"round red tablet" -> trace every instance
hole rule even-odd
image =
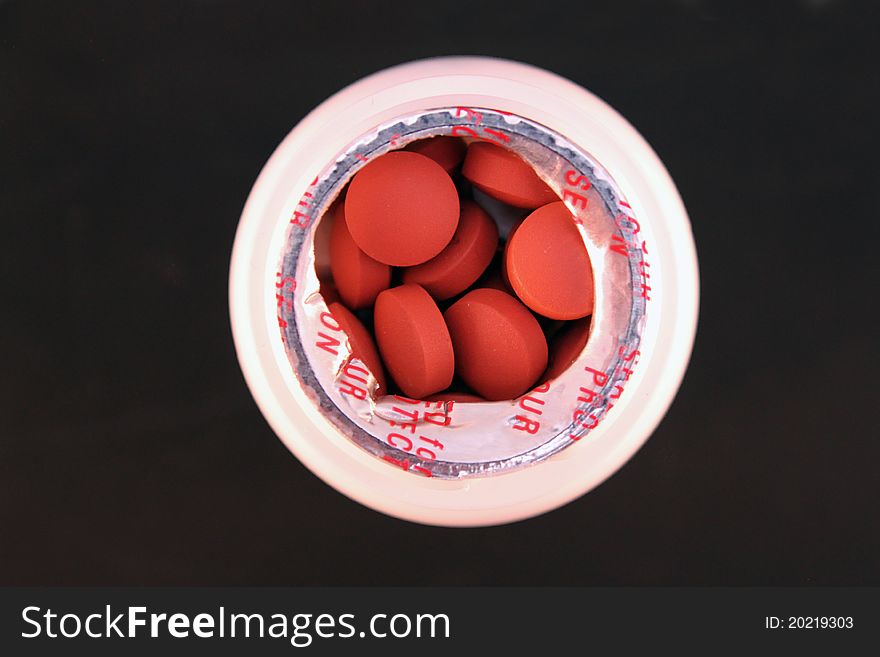
[[[371,161],[353,177],[345,201],[345,213],[349,232],[360,249],[375,260],[393,266],[412,266],[427,261],[441,252],[450,241],[457,227],[460,209],[457,191],[451,177],[435,161],[421,154],[407,151],[393,151],[385,154]]]
[[[545,380],[555,379],[567,370],[581,354],[587,344],[591,322],[591,317],[586,317],[570,323],[556,338],[553,343],[550,355],[550,363],[544,376]]]
[[[420,140],[407,145],[406,150],[424,155],[435,161],[448,173],[452,173],[462,161],[467,147],[460,138],[448,136],[440,136],[432,138]]]
[[[560,200],[553,191],[537,174],[534,169],[514,152],[487,142],[474,142],[468,147],[461,173],[474,185],[482,191],[492,197],[513,206],[532,209]]]
[[[379,294],[374,309],[374,324],[377,342],[386,367],[394,380],[407,396],[420,399],[449,387],[453,377],[455,365],[452,342],[444,319],[432,297],[420,285],[408,284],[386,290]]]
[[[467,385],[487,400],[499,400],[512,399],[528,391],[546,368],[548,356],[547,344],[538,322],[525,306],[508,294],[494,289],[482,288],[470,291],[448,309],[444,315],[454,347],[456,372]]]
[[[386,391],[386,383],[383,365],[375,344],[369,332],[355,315],[337,301],[328,305],[329,311],[347,337],[351,353],[356,358],[365,364],[376,379],[378,384],[376,392],[377,396],[381,396]]]
[[[461,213],[457,229],[451,241],[441,253],[427,262],[406,269],[403,273],[403,282],[408,283],[416,283],[422,286],[437,300],[448,299],[464,291],[480,277],[489,265],[495,253],[498,243],[498,229],[491,217],[476,203],[466,200],[461,203]]]
[[[330,268],[339,296],[348,308],[359,309],[371,306],[380,292],[389,287],[391,279],[391,268],[386,264],[376,261],[361,250],[353,240],[347,227],[344,203],[340,203],[336,210],[329,240]]]
[[[529,215],[517,229],[507,244],[505,254],[505,270],[512,288],[521,301],[538,314],[553,319],[569,320],[586,316],[592,312],[594,300],[592,269],[584,241],[566,205],[562,202],[556,202],[538,209]]]

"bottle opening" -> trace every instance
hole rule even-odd
[[[525,118],[489,108],[447,107],[405,116],[376,127],[350,145],[316,177],[293,212],[273,291],[277,302],[280,337],[295,375],[318,411],[347,438],[392,467],[429,477],[456,478],[492,475],[535,464],[587,437],[613,408],[637,362],[646,308],[646,246],[639,237],[639,223],[607,170],[563,136]],[[364,283],[374,279],[373,289],[419,283],[431,288],[437,277],[413,275],[411,266],[364,272],[359,266],[343,273],[359,283],[341,301],[331,256],[334,230],[354,176],[384,154],[398,151],[425,154],[450,173],[462,204],[473,204],[490,216],[497,230],[495,253],[474,281],[459,291],[454,285],[430,290],[440,312],[448,311],[473,289],[500,290],[515,299],[524,299],[547,349],[540,373],[526,389],[508,398],[489,401],[459,375],[444,389],[418,399],[407,394],[393,377],[376,372],[383,367],[358,346],[358,341],[373,338],[375,297]],[[520,269],[534,276],[541,269],[532,260],[541,256],[541,223],[517,236],[516,231],[539,205],[562,204],[589,257],[591,305],[588,313],[576,308],[577,318],[547,317],[558,311],[530,298],[506,268],[513,239],[521,240]],[[460,159],[473,144],[486,144],[485,152],[501,149],[522,159],[551,196],[531,199],[525,184],[504,190]],[[338,309],[340,301],[351,309],[357,328]],[[544,285],[561,288],[576,281],[548,281]]]

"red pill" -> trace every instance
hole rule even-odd
[[[456,372],[467,385],[487,400],[499,400],[512,399],[529,390],[547,366],[548,352],[546,341],[537,321],[524,305],[508,294],[495,289],[481,288],[469,292],[449,308],[444,315],[454,347]]]
[[[335,302],[329,304],[328,309],[348,339],[350,350],[353,356],[364,363],[376,379],[378,384],[376,393],[379,397],[386,391],[386,383],[382,361],[371,336],[359,319],[340,303]]]
[[[448,173],[452,173],[462,161],[467,147],[461,139],[449,136],[441,136],[432,138],[420,140],[407,145],[406,150],[424,155],[435,161]]]
[[[569,320],[586,316],[592,312],[594,301],[592,268],[583,239],[574,222],[570,212],[563,202],[555,202],[540,208],[529,215],[517,229],[508,242],[505,253],[505,272],[514,291],[521,301],[538,314],[553,319]]]
[[[377,342],[385,364],[394,380],[405,394],[411,398],[420,399],[449,387],[454,373],[455,361],[451,339],[444,319],[432,297],[420,285],[408,284],[382,291],[377,298],[374,310],[374,324]]]
[[[446,300],[464,291],[480,277],[489,265],[495,253],[498,243],[498,229],[491,217],[476,203],[467,200],[462,202],[458,227],[451,241],[441,253],[427,262],[406,269],[403,273],[403,283],[415,283],[421,285],[437,300]]]
[[[386,264],[381,263],[370,257],[359,248],[352,238],[346,224],[345,204],[340,203],[336,210],[329,242],[330,268],[339,296],[348,308],[359,309],[371,306],[380,292],[389,287],[391,279],[391,268]]]
[[[570,323],[555,339],[550,356],[550,363],[544,376],[544,380],[555,379],[567,370],[582,353],[588,340],[591,322],[591,317],[586,317]]]
[[[541,180],[533,168],[515,153],[499,146],[486,142],[474,142],[468,147],[461,173],[478,188],[490,196],[513,206],[531,209],[560,200],[547,184]]]
[[[353,177],[345,201],[345,211],[348,229],[356,244],[368,255],[379,262],[394,266],[411,266],[425,262],[437,255],[446,247],[456,230],[460,211],[458,194],[452,179],[435,161],[421,154],[407,151],[394,151],[381,156],[370,162]]]

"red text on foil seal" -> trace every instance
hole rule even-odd
[[[362,401],[366,400],[368,393],[368,383],[369,369],[359,360],[351,356],[343,367],[337,382],[339,392],[343,395],[348,395]],[[315,346],[329,353],[334,356],[338,356],[338,348],[341,344],[341,340],[332,333],[338,333],[342,337],[346,336],[337,321],[330,312],[324,311],[319,316],[320,323],[327,331],[320,329],[315,342]]]
[[[312,219],[312,211],[313,195],[310,191],[306,191],[291,214],[289,221],[290,225],[297,228],[302,229],[308,228]],[[310,183],[310,188],[314,187],[318,181],[317,177]]]
[[[592,186],[590,180],[584,175],[579,173],[573,169],[566,170],[565,178],[568,187],[563,187],[562,194],[562,199],[572,212],[576,224],[584,223],[577,215],[578,210],[586,209],[588,202],[588,198],[581,193],[589,190]]]
[[[407,404],[409,408],[405,409],[398,405],[392,407],[392,411],[407,418],[408,421],[398,423],[394,421],[388,420],[393,426],[400,426],[414,433],[420,419],[427,423],[439,426],[448,426],[451,420],[451,416],[448,411],[445,402],[441,401],[435,402],[416,400],[398,395],[394,395],[393,399],[402,404]],[[412,406],[425,405],[425,410]]]
[[[542,394],[548,392],[550,388],[550,382],[545,382],[518,400],[518,407],[524,412],[515,416],[512,429],[522,431],[532,435],[536,434],[539,431],[541,424],[537,418],[541,416],[543,412],[543,407],[545,403]]]
[[[646,242],[641,239],[640,232],[641,227],[634,215],[631,206],[621,199],[618,204],[621,212],[614,218],[624,237],[613,235],[611,251],[624,257],[637,256],[639,259],[637,263],[640,280],[640,296],[647,301],[651,299],[650,295],[651,289],[649,284],[650,274],[648,270],[650,266],[645,257],[648,253]]]
[[[283,276],[281,272],[276,272],[275,293],[277,312],[276,318],[279,328],[282,329],[281,338],[282,342],[287,341],[283,329],[287,328],[288,322],[283,318],[283,309],[293,310],[293,302],[292,297],[296,290],[296,280],[290,276]]]
[[[572,415],[573,432],[568,437],[574,441],[580,440],[588,431],[596,428],[601,421],[614,406],[616,400],[620,398],[623,393],[625,384],[631,376],[640,354],[639,350],[633,350],[628,353],[625,346],[621,345],[617,353],[621,358],[615,370],[623,380],[615,385],[609,394],[603,399],[600,392],[608,382],[610,375],[589,366],[584,366],[583,371],[587,373],[586,382],[578,388],[577,404],[591,404],[604,402],[597,411],[589,412],[580,408],[575,408]]]
[[[482,125],[482,113],[478,110],[474,108],[462,107],[456,107],[455,112],[456,117],[466,117],[471,124],[470,126],[459,124],[452,127],[451,136],[462,137],[467,137],[489,141],[500,146],[505,146],[510,142],[510,137],[506,134],[489,126]]]
[[[392,398],[398,403],[390,409],[399,416],[400,420],[385,419],[394,430],[386,435],[386,442],[397,449],[412,454],[423,461],[436,461],[437,453],[445,448],[444,443],[436,438],[428,436],[417,430],[420,424],[426,423],[439,427],[449,426],[451,419],[450,413],[452,402],[438,402],[422,401],[396,395]],[[388,455],[383,455],[384,460],[405,470],[416,472],[425,476],[432,476],[431,471],[420,465]]]

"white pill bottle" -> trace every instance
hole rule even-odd
[[[688,364],[696,328],[699,292],[696,253],[687,214],[674,184],[657,155],[633,127],[602,100],[564,78],[528,65],[494,58],[454,57],[424,60],[393,67],[360,80],[329,98],[300,122],[275,151],[257,179],[243,211],[233,249],[230,274],[230,314],[236,350],[247,384],[266,419],[290,451],[321,479],[354,500],[383,513],[421,523],[450,526],[479,526],[517,521],[557,508],[594,488],[624,464],[650,436],[672,402]],[[518,152],[568,205],[583,236],[594,267],[596,305],[589,340],[583,352],[565,373],[516,400],[483,404],[434,404],[395,397],[374,398],[374,380],[351,354],[320,293],[315,247],[324,213],[363,162],[415,140],[439,135],[491,141]]]

